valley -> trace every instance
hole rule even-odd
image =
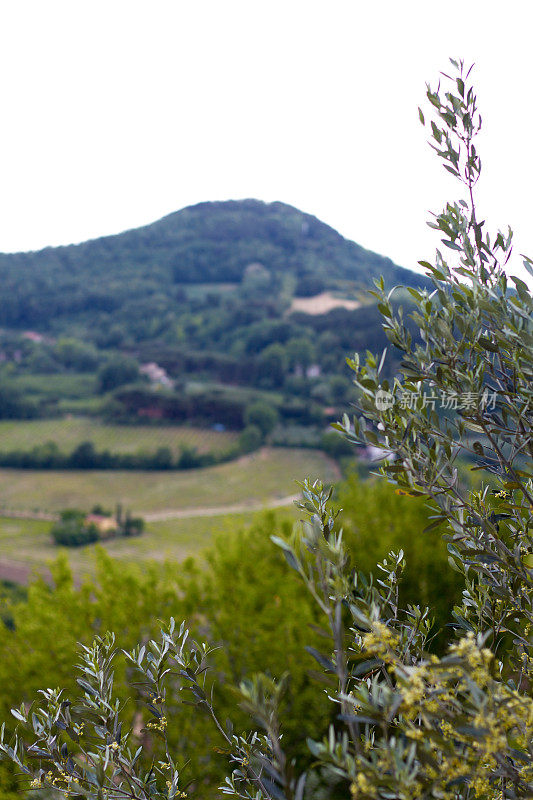
[[[38,519],[44,515],[52,519],[62,508],[73,507],[89,510],[96,502],[113,509],[117,502],[145,518],[147,525],[143,536],[107,540],[104,545],[110,554],[125,561],[178,560],[200,553],[217,531],[248,524],[263,509],[277,509],[294,518],[298,515],[293,502],[299,495],[299,488],[294,479],[294,475],[315,477],[327,483],[335,482],[340,476],[337,464],[320,452],[298,449],[265,448],[255,453],[217,467],[179,472],[133,472],[0,470],[0,580],[26,580],[33,571],[47,574],[47,563],[61,552],[50,539],[50,519]],[[65,550],[74,573],[79,576],[92,570],[94,545]]]
[[[284,507],[294,517],[292,501],[300,491],[295,481],[310,476],[331,485],[341,477],[341,466],[354,457],[351,447],[328,428],[356,399],[344,358],[356,350],[383,350],[387,345],[376,303],[368,291],[380,273],[390,282],[423,286],[426,279],[350,242],[319,220],[285,204],[247,200],[200,204],[133,231],[67,247],[50,248],[34,253],[0,254],[0,515],[0,559],[4,577],[27,575],[61,551],[49,538],[50,520],[66,509],[123,508],[146,519],[143,536],[105,540],[106,549],[123,560],[179,559],[200,551],[220,526],[249,522],[260,509]],[[90,567],[94,545],[69,548],[68,557],[77,576]],[[398,359],[389,348],[384,370],[392,374]]]

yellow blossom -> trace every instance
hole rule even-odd
[[[376,789],[367,778],[364,773],[359,772],[350,787],[351,794],[354,799],[364,796],[368,798],[373,798],[377,796]]]

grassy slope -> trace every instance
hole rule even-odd
[[[85,441],[91,441],[97,450],[108,450],[121,453],[134,453],[138,451],[154,451],[161,447],[169,447],[175,455],[179,455],[181,446],[196,447],[200,453],[211,452],[219,452],[228,448],[237,439],[237,434],[229,432],[220,432],[183,426],[164,425],[160,426],[125,426],[105,424],[94,418],[82,417],[28,420],[23,421],[5,420],[0,421],[0,451],[21,450],[26,451],[37,445],[52,441],[56,443],[62,452],[70,453],[76,446]]]
[[[139,538],[110,540],[104,545],[112,556],[130,561],[180,559],[196,554],[208,545],[213,534],[248,524],[255,514],[245,510],[247,502],[259,502],[298,493],[295,478],[318,477],[328,482],[338,478],[336,466],[320,452],[294,449],[266,449],[238,461],[207,469],[182,472],[138,473],[83,471],[52,472],[0,470],[0,502],[9,507],[30,510],[44,507],[55,510],[68,506],[88,508],[97,501],[111,508],[119,498],[136,513],[165,509],[213,508],[213,515],[148,523],[146,532]],[[53,545],[50,538],[50,521],[4,518],[0,517],[0,577],[24,582],[32,570],[42,571],[46,563],[66,551],[70,562],[77,575],[92,571],[94,546],[65,551]],[[243,513],[221,514],[215,507],[235,505],[243,503]],[[296,517],[296,509],[292,506],[279,512]]]
[[[248,526],[258,514],[254,513],[231,514],[149,523],[143,536],[132,538],[121,538],[102,543],[111,556],[130,562],[141,562],[147,560],[168,561],[180,561],[187,557],[199,555],[210,543],[213,536]],[[46,572],[46,565],[60,554],[65,553],[75,574],[79,576],[93,571],[95,546],[67,549],[55,547],[50,537],[51,522],[36,520],[0,518],[0,578],[24,582],[34,573]],[[278,509],[275,513],[283,517],[298,518],[299,513],[295,506]]]
[[[247,524],[252,520],[253,514],[235,514],[231,515],[150,523],[141,537],[106,542],[104,546],[112,556],[129,561],[137,561],[147,559],[166,560],[180,560],[190,555],[194,555],[206,547],[214,534]],[[55,559],[61,552],[65,552],[76,574],[91,572],[95,548],[91,545],[83,548],[64,549],[54,546],[49,535],[51,523],[46,521],[0,518],[0,562],[3,566],[1,577],[13,577],[17,580],[24,580],[29,570],[41,571],[49,561]],[[13,565],[20,572],[11,576]]]
[[[209,508],[249,502],[258,502],[295,493],[298,489],[294,481],[309,476],[331,482],[337,478],[336,468],[330,460],[318,451],[276,448],[263,450],[233,462],[205,469],[176,472],[65,471],[0,470],[0,507],[33,510],[57,510],[68,507],[88,508],[97,503],[113,508],[118,501],[136,513],[168,509]]]

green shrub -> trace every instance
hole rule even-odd
[[[81,524],[76,520],[72,519],[53,524],[51,528],[51,535],[55,543],[62,546],[73,547],[81,546],[96,542],[99,538],[98,530],[94,524],[87,525]]]
[[[289,535],[293,523],[269,512],[260,516],[249,529],[219,535],[206,554],[207,569],[193,573],[184,594],[185,616],[193,622],[198,619],[197,632],[207,637],[212,645],[220,647],[213,654],[213,663],[218,674],[224,675],[224,683],[217,688],[220,715],[234,717],[235,705],[234,687],[261,669],[279,678],[286,672],[290,673],[290,684],[282,714],[286,748],[291,755],[308,753],[305,738],[312,729],[316,734],[331,714],[327,698],[316,693],[309,673],[315,666],[312,657],[305,652],[305,645],[319,646],[320,638],[311,628],[319,622],[319,616],[304,588],[287,565],[280,552],[272,546],[271,537],[280,534]],[[241,723],[246,725],[246,716],[241,716]]]
[[[216,696],[223,715],[229,716],[234,708],[234,683],[264,667],[279,677],[289,668],[292,680],[284,712],[287,749],[301,756],[307,751],[301,724],[317,733],[329,714],[327,697],[316,696],[308,672],[313,669],[313,657],[300,653],[318,616],[307,594],[270,540],[273,533],[289,535],[292,524],[271,513],[260,516],[248,530],[227,531],[216,538],[206,554],[206,565],[200,569],[190,558],[185,564],[143,564],[142,568],[111,559],[102,548],[95,548],[95,578],[87,578],[81,586],[76,586],[65,559],[59,558],[52,568],[53,586],[37,580],[28,587],[28,598],[14,599],[10,607],[10,629],[3,632],[0,645],[0,683],[4,686],[0,703],[0,719],[10,725],[9,708],[31,700],[41,685],[63,685],[71,698],[81,696],[74,669],[78,642],[89,645],[95,635],[110,630],[120,631],[116,644],[127,649],[158,634],[158,620],[169,616],[188,617],[195,632],[207,635],[217,649],[212,653],[220,681]],[[215,790],[225,775],[225,758],[214,750],[220,743],[208,720],[192,707],[180,706],[180,728],[170,735],[171,746],[178,758],[191,761],[187,773],[202,796]],[[141,707],[138,690],[130,686],[124,664],[115,674],[114,688],[123,703],[127,701],[125,721],[130,725]],[[10,771],[0,765],[0,784],[3,774],[18,785]],[[78,518],[81,512],[69,511],[66,516]],[[239,724],[246,724],[246,714],[238,716]],[[180,702],[170,690],[169,702]],[[318,645],[319,637],[312,636],[311,643]],[[273,636],[279,637],[275,646],[271,644]],[[156,738],[151,745],[159,752]]]
[[[260,447],[263,441],[263,436],[261,431],[257,425],[247,425],[239,435],[239,448],[245,453],[252,452]]]
[[[260,431],[263,438],[267,436],[274,428],[278,421],[279,415],[275,408],[261,401],[250,404],[245,410],[244,417],[245,425],[257,427]]]
[[[353,564],[360,571],[369,575],[386,553],[402,549],[407,563],[399,584],[399,602],[402,607],[412,604],[430,607],[435,622],[433,634],[438,634],[437,644],[442,646],[449,634],[443,628],[453,622],[452,611],[455,605],[460,603],[463,582],[458,574],[449,568],[447,549],[440,532],[435,529],[424,531],[431,523],[431,512],[424,499],[401,494],[393,486],[372,478],[363,481],[353,474],[337,488],[338,505],[342,510],[339,520],[344,532],[344,542]]]

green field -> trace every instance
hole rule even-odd
[[[231,462],[204,469],[162,472],[150,471],[68,471],[0,469],[0,508],[49,511],[55,512],[68,506],[89,509],[97,502],[112,509],[118,501],[126,508],[140,514],[168,509],[215,508],[243,504],[243,511],[250,504],[255,504],[293,494],[299,490],[295,482],[308,476],[330,482],[338,478],[337,466],[320,451],[285,448],[265,449]]]
[[[9,384],[22,393],[29,396],[48,399],[75,398],[84,398],[94,395],[96,388],[96,376],[92,373],[78,373],[71,372],[67,373],[37,374],[39,373],[17,375],[10,377]]]
[[[254,514],[233,514],[191,519],[171,520],[163,522],[150,523],[142,536],[134,538],[123,538],[107,541],[104,546],[111,556],[131,562],[146,560],[181,560],[188,556],[197,554],[207,547],[213,535],[248,525],[253,518]],[[95,545],[79,548],[63,549],[53,545],[49,532],[52,523],[38,520],[0,518],[0,578],[24,582],[34,572],[46,571],[47,564],[61,553],[66,553],[70,564],[75,574],[80,575],[91,572],[94,565]],[[294,510],[290,508],[279,513],[294,515]]]
[[[38,510],[55,512],[66,507],[89,509],[97,502],[112,509],[118,501],[135,513],[146,514],[148,521],[145,533],[140,537],[109,540],[103,545],[112,556],[129,561],[158,560],[179,560],[198,553],[208,545],[213,535],[249,524],[259,507],[297,494],[299,488],[295,481],[309,476],[331,482],[339,478],[337,466],[321,452],[297,449],[265,449],[233,462],[205,469],[175,472],[64,471],[0,470],[0,507],[30,512]],[[71,565],[77,575],[92,571],[94,546],[64,550],[55,546],[50,539],[51,521],[2,517],[0,509],[0,578],[25,582],[33,570],[40,571],[61,552],[66,552]],[[166,512],[182,514],[184,518],[171,518],[160,521],[149,521],[150,516]],[[296,508],[290,504],[276,513],[296,517]]]
[[[89,441],[93,443],[97,451],[108,450],[113,453],[155,452],[160,447],[169,447],[175,456],[179,456],[181,447],[195,447],[201,453],[211,452],[216,453],[227,449],[236,441],[238,434],[231,432],[221,432],[184,426],[160,425],[144,425],[134,426],[106,424],[94,418],[86,417],[67,417],[59,419],[14,420],[0,420],[0,452],[6,452],[15,450],[28,451],[35,446],[52,441],[57,444],[61,452],[70,453],[82,442]]]

